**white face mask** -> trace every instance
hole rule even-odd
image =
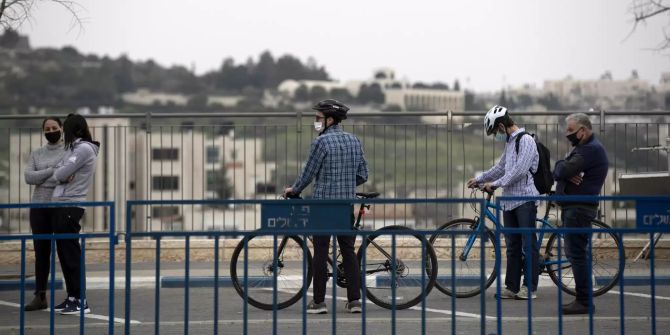
[[[314,129],[318,132],[320,132],[323,128],[323,123],[321,122],[316,121],[315,123],[314,121]]]

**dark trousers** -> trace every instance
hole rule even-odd
[[[360,267],[354,251],[355,236],[337,236],[337,241],[343,260],[344,273],[347,283],[347,293],[348,301],[360,300]],[[329,255],[331,236],[314,236],[313,239],[314,248],[313,267],[314,274],[313,279],[313,283],[314,303],[322,303],[325,299],[327,279],[327,261]],[[335,286],[336,279],[332,282]]]
[[[537,288],[539,277],[539,251],[537,247],[537,235],[534,233],[526,233],[522,234],[505,234],[507,262],[505,284],[508,289],[514,292],[519,292],[521,283],[521,279],[522,271],[524,274],[524,280],[523,284],[527,287],[529,280],[532,285],[528,290],[535,291]],[[527,202],[512,210],[508,211],[503,211],[504,225],[507,228],[536,228],[535,224],[537,209],[534,202]],[[525,270],[524,266],[528,260],[528,253],[530,252],[531,267],[532,273],[530,278]]]
[[[80,282],[81,265],[80,267],[81,253],[81,249],[79,239],[58,239],[56,243],[57,245],[57,252],[60,262],[66,285],[68,296],[79,299],[81,296],[81,292],[85,287],[85,282]],[[80,220],[84,213],[84,209],[77,207],[63,207],[54,209],[56,213],[53,228],[54,234],[77,234],[81,231]]]
[[[576,300],[584,305],[589,305],[589,293],[590,289],[589,280],[589,261],[587,246],[588,248],[589,234],[576,234],[565,234],[565,242],[564,249],[566,256],[571,264],[574,277],[576,294]],[[562,207],[562,219],[563,227],[568,228],[591,228],[591,222],[597,215],[597,210],[578,207]]]
[[[51,240],[45,239],[34,239],[33,243],[35,255],[35,285],[36,287],[35,294],[44,293],[47,288],[47,284],[50,271]],[[31,229],[33,234],[53,234],[53,230],[54,222],[56,217],[55,208],[31,208],[29,212],[30,223]]]

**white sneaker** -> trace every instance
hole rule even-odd
[[[529,298],[529,291],[527,287],[526,286],[522,286],[520,289],[520,290],[516,295],[516,299],[521,300],[528,300]],[[536,299],[537,297],[536,293],[534,292],[530,292],[530,298],[532,299]]]
[[[506,287],[501,290],[500,299],[515,299],[517,295],[516,293],[515,293]],[[495,297],[498,298],[497,294],[496,293]]]

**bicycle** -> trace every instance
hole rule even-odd
[[[413,230],[402,226],[388,226],[377,230],[364,239],[365,248],[359,247],[357,256],[361,269],[365,269],[365,289],[367,298],[380,307],[392,309],[394,305],[393,286],[396,290],[395,299],[395,308],[399,310],[414,306],[427,296],[433,287],[437,276],[437,258],[431,245],[424,236],[417,234],[402,235],[396,236],[396,261],[393,262],[390,237],[386,231]],[[230,273],[233,285],[240,296],[244,298],[244,245],[247,244],[247,292],[248,302],[255,307],[265,310],[273,310],[273,276],[277,276],[277,309],[283,309],[296,303],[310,286],[312,279],[312,257],[310,248],[304,248],[305,242],[301,236],[278,236],[279,241],[275,260],[273,247],[274,237],[265,232],[258,235],[248,236],[237,245],[232,255]],[[347,283],[339,250],[336,257],[337,265],[337,277],[335,282],[339,287],[346,288]],[[371,206],[361,203],[353,225],[353,230],[361,230],[361,222],[364,211]],[[378,192],[356,193],[358,199],[371,199],[379,196]],[[333,279],[332,253],[328,260],[328,278]],[[422,263],[421,259],[422,247],[424,251],[426,276],[421,275]],[[418,257],[411,257],[412,252],[419,253]],[[303,265],[307,269],[304,277]],[[262,238],[263,234],[272,238]],[[423,276],[425,286],[421,286]],[[313,238],[307,237],[310,244]],[[395,282],[392,280],[395,270]],[[303,258],[307,263],[303,264]],[[397,249],[402,248],[404,252]]]
[[[490,287],[496,278],[498,270],[495,265],[496,258],[500,253],[494,234],[476,215],[473,219],[465,218],[455,219],[441,226],[437,231],[470,230],[475,233],[464,235],[456,235],[452,244],[452,233],[447,234],[438,232],[431,236],[430,241],[438,256],[438,267],[441,272],[449,272],[445,275],[441,274],[435,284],[438,290],[448,295],[463,298],[475,296],[481,292],[481,278],[484,277],[484,289]],[[608,232],[596,232],[591,239],[591,249],[593,297],[600,296],[612,288],[619,281],[622,269],[619,263],[619,252],[623,250],[623,245],[618,235]],[[574,280],[570,264],[562,249],[558,260],[558,239],[563,238],[563,234],[555,231],[557,227],[549,221],[551,209],[556,205],[550,201],[542,218],[536,218],[536,223],[546,230],[538,232],[538,252],[542,247],[545,231],[551,231],[544,253],[540,252],[540,274],[548,274],[553,282],[568,294],[575,296]],[[490,201],[494,192],[481,191],[487,193],[483,215],[497,228],[499,222],[493,211],[497,210],[498,206]],[[473,251],[481,245],[480,224],[487,239],[486,243],[493,248],[486,251],[484,260],[479,260],[480,250]],[[606,223],[593,219],[591,225],[593,229],[611,229]],[[456,290],[452,292],[451,278],[456,278]],[[482,277],[480,261],[485,262],[485,272]],[[479,211],[474,203],[473,208],[477,216]],[[471,197],[476,197],[476,190],[472,189]],[[455,267],[452,272],[452,258],[454,258]],[[561,278],[559,278],[559,267],[561,272]],[[561,239],[561,246],[565,245]]]

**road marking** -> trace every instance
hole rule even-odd
[[[622,294],[626,295],[644,298],[649,298],[653,297],[649,294],[638,293],[630,292],[625,292]],[[656,295],[655,298],[657,300],[670,300],[670,297],[660,296]],[[620,294],[620,291],[615,290],[611,290],[606,293],[615,294]]]
[[[89,313],[90,314],[84,314],[84,317],[87,318],[101,320],[105,321],[109,321],[109,317],[104,315],[93,314]],[[20,308],[20,304],[0,300],[0,305],[8,306],[11,307]],[[125,320],[121,318],[114,318],[114,322],[117,323],[121,323],[121,324],[125,323]],[[131,325],[132,324],[139,324],[142,322],[135,320],[130,320]],[[43,312],[49,312],[52,310],[50,309],[44,309]],[[55,314],[59,314],[60,315],[57,311]],[[79,314],[76,315],[79,316]]]

